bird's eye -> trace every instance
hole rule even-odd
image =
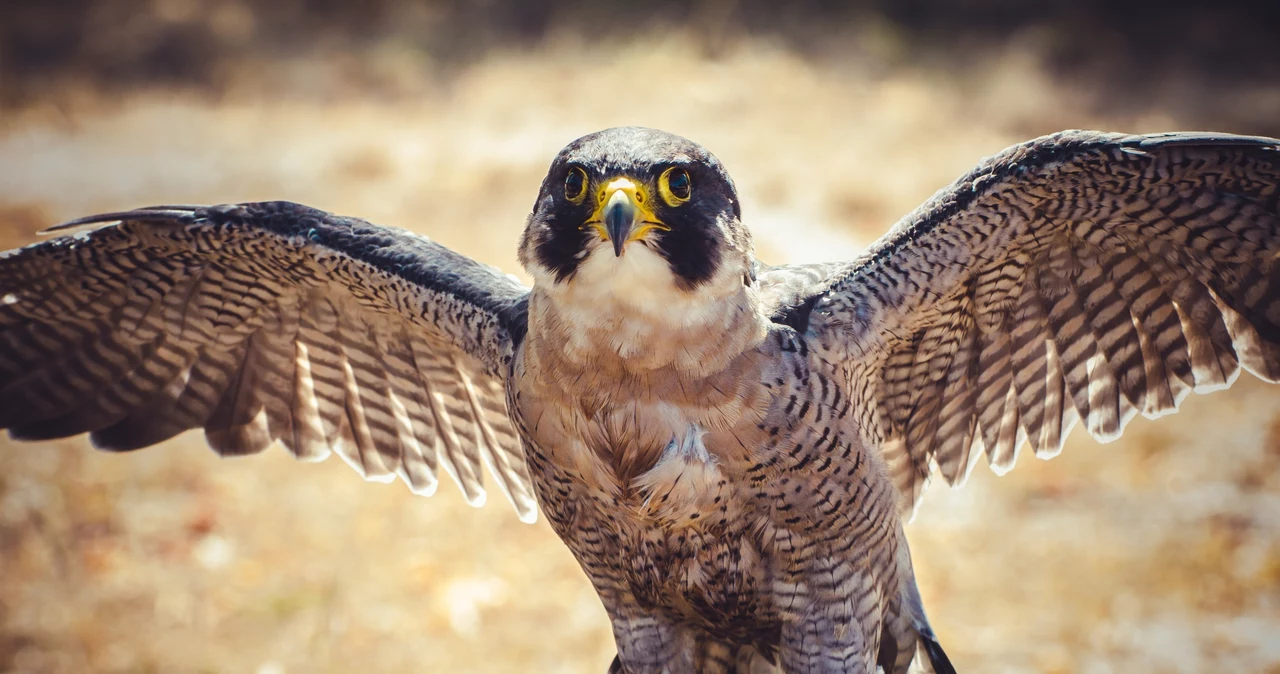
[[[565,197],[571,202],[575,204],[581,203],[586,193],[586,188],[587,178],[585,170],[580,167],[572,167],[568,173],[565,180]]]
[[[678,206],[688,201],[691,195],[691,181],[688,172],[682,168],[672,167],[662,173],[659,180],[659,191],[665,202],[672,207]]]

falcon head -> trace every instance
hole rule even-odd
[[[560,152],[551,165],[521,241],[520,261],[539,284],[590,284],[598,288],[615,287],[623,297],[639,283],[651,290],[670,286],[684,294],[724,283],[729,275],[738,288],[750,283],[750,237],[740,223],[740,208],[734,185],[719,161],[703,147],[684,138],[658,130],[636,127],[620,127],[597,132],[575,140]]]

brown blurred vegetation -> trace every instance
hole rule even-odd
[[[775,42],[788,50],[837,67],[852,60],[881,73],[903,66],[971,62],[1019,42],[1034,50],[1048,73],[1060,78],[1106,85],[1109,96],[1094,101],[1100,112],[1143,101],[1178,105],[1192,119],[1216,120],[1232,112],[1268,129],[1280,129],[1280,120],[1250,117],[1259,106],[1222,99],[1232,88],[1273,83],[1280,64],[1280,3],[1262,1],[1170,2],[1163,0],[953,0],[810,0],[775,2],[768,0],[657,0],[650,2],[574,0],[363,0],[287,0],[255,3],[242,0],[49,0],[0,2],[0,105],[20,106],[33,100],[64,95],[69,84],[106,94],[160,84],[213,97],[233,92],[324,98],[343,95],[412,96],[495,51],[530,50],[551,41],[566,39],[599,48],[674,29],[694,36],[705,56],[714,57],[742,37]],[[299,62],[317,58],[339,61],[341,71],[326,78],[296,78]]]
[[[471,256],[515,272],[514,243],[549,158],[573,137],[605,126],[636,123],[666,128],[703,142],[723,159],[736,179],[761,256],[770,261],[849,258],[937,188],[1007,144],[1070,126],[1145,132],[1197,128],[1280,136],[1280,4],[993,0],[876,2],[482,2],[157,0],[0,2],[0,249],[30,243],[40,227],[82,214],[149,204],[286,198],[423,232]],[[277,449],[247,460],[219,461],[192,433],[158,448],[122,456],[91,452],[82,438],[25,446],[0,439],[0,673],[603,672],[613,652],[605,613],[570,556],[545,525],[525,526],[499,501],[472,511],[448,485],[427,501],[401,487],[363,483],[338,461],[301,466]],[[1172,418],[1135,422],[1121,441],[1101,447],[1078,434],[1052,463],[1024,457],[1016,471],[998,480],[981,466],[963,491],[934,487],[909,531],[927,607],[949,653],[965,672],[1280,672],[1280,393],[1245,374],[1231,391],[1192,399]]]

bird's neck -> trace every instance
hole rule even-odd
[[[671,276],[642,268],[646,262],[640,259],[611,270],[608,278],[579,278],[567,283],[535,283],[529,307],[530,356],[566,374],[576,372],[589,377],[642,378],[659,373],[672,373],[682,379],[702,379],[724,370],[742,353],[757,346],[765,337],[768,321],[761,309],[755,288],[743,284],[743,271],[726,265],[714,278],[692,290],[679,289]]]

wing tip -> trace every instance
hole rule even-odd
[[[482,508],[487,502],[487,492],[483,487],[476,485],[473,489],[469,490],[464,487],[462,491],[463,496],[468,505],[475,508]]]
[[[127,211],[108,212],[81,217],[39,230],[36,234],[44,236],[65,234],[77,231],[96,229],[127,221],[170,221],[191,215],[202,206],[184,205],[160,205],[139,208]]]
[[[1136,136],[1138,146],[1142,148],[1153,148],[1169,145],[1196,146],[1238,146],[1280,149],[1280,139],[1258,136],[1206,131],[1191,131],[1187,132],[1172,132],[1148,134]]]
[[[397,476],[393,473],[379,473],[375,474],[364,475],[366,481],[387,484],[393,483]]]
[[[1012,461],[1007,462],[1003,461],[993,461],[988,458],[988,464],[992,472],[999,477],[1003,477],[1012,471],[1016,462]]]
[[[528,524],[535,524],[538,520],[538,508],[536,503],[528,502],[522,503],[515,503],[515,508],[518,519],[523,523]]]
[[[418,496],[427,497],[434,496],[438,489],[439,481],[433,474],[416,479],[403,470],[396,472],[412,493]]]

